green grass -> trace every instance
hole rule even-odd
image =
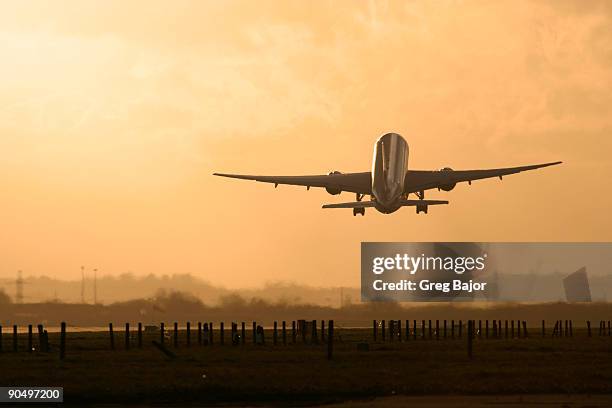
[[[326,345],[302,344],[299,336],[296,344],[272,346],[270,330],[266,332],[266,346],[252,345],[249,331],[245,346],[220,345],[218,332],[213,346],[199,346],[194,332],[191,347],[185,347],[185,333],[181,332],[179,349],[172,348],[172,338],[166,338],[166,346],[178,356],[172,361],[151,345],[151,340],[158,340],[159,334],[145,333],[143,350],[136,348],[136,338],[133,332],[131,350],[125,350],[123,333],[115,332],[115,351],[109,350],[109,333],[68,333],[66,359],[60,362],[57,345],[59,341],[57,333],[49,334],[52,349],[51,353],[25,352],[26,335],[20,335],[21,352],[13,353],[11,335],[4,333],[4,352],[0,354],[0,386],[64,386],[66,402],[229,402],[296,404],[315,402],[329,402],[386,395],[561,393],[608,393],[612,391],[612,371],[609,364],[612,353],[612,337],[588,336],[584,330],[575,330],[575,337],[553,338],[533,335],[526,339],[474,339],[472,360],[467,357],[467,338],[463,338],[414,340],[400,342],[371,342],[371,330],[337,329],[343,340],[335,339],[333,361],[326,360]],[[357,343],[365,340],[370,343],[370,351],[357,351]]]

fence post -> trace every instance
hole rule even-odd
[[[324,342],[325,342],[325,320],[322,319],[321,322],[321,341]]]
[[[203,345],[208,347],[209,343],[210,336],[209,331],[209,327],[208,323],[204,322],[202,327],[202,331]]]
[[[191,329],[190,321],[187,321],[186,324],[186,346],[189,347],[190,347]]]
[[[125,323],[125,348],[127,351],[130,347],[130,327],[129,323]]]
[[[451,338],[453,338],[454,340],[455,334],[455,324],[454,320],[455,319],[451,320]]]
[[[385,342],[386,334],[386,326],[385,328],[386,321],[383,319],[381,322],[381,332],[382,342]]]
[[[63,360],[65,357],[66,335],[66,324],[65,322],[61,322],[60,343],[60,360]],[[29,325],[29,333],[31,334],[32,325]],[[31,336],[30,334],[30,338],[29,342],[31,342]]]
[[[459,338],[462,337],[462,320],[459,320],[458,323],[458,336]]]
[[[198,336],[197,334],[198,341],[198,345],[201,346],[202,344],[202,323],[200,322],[198,322]]]
[[[436,326],[435,328],[436,334],[436,340],[439,340],[439,321],[437,318],[436,322]]]
[[[220,344],[223,345],[224,345],[224,322],[220,322]]]
[[[591,330],[590,321],[585,322],[587,323],[588,337],[591,337]]]
[[[296,322],[294,319],[292,322],[292,343],[295,344],[296,342],[296,334],[297,336],[296,329]]]
[[[256,321],[253,321],[252,324],[252,336],[253,336],[252,340],[253,344],[256,344],[257,330],[256,330],[257,328]]]
[[[33,344],[33,328],[32,324],[29,324],[28,327],[28,352],[30,353],[32,352]]]
[[[390,320],[389,323],[389,337],[391,342],[395,341],[394,340],[395,332],[395,322],[394,320]]]
[[[13,325],[13,351],[16,352],[18,351],[18,327],[17,325]]]
[[[415,320],[413,320],[413,340],[416,340],[417,338],[417,321]]]
[[[164,323],[162,321],[160,324],[160,343],[162,346],[164,345],[165,331]]]
[[[312,321],[312,325],[311,342],[317,344],[318,343],[317,328],[317,321],[315,320]]]
[[[245,321],[241,322],[241,344],[244,345],[246,340],[245,338],[246,336],[246,332]]]
[[[283,345],[285,345],[287,344],[286,331],[286,322],[284,319],[282,322],[282,337]]]
[[[138,322],[138,348],[142,348],[142,323],[140,322]]]
[[[376,342],[377,340],[377,321],[375,320],[373,320],[373,341]]]
[[[428,320],[428,327],[429,339],[432,339],[432,321],[430,320]]]
[[[545,337],[545,320],[542,320],[541,327],[542,327],[541,331],[542,337]]]
[[[422,320],[421,329],[421,336],[424,341],[426,337],[426,331],[425,320]]]
[[[402,330],[401,319],[399,320],[397,320],[397,325],[398,341],[401,342],[402,340]]]
[[[478,337],[481,338],[482,338],[482,320],[479,320],[478,323]]]
[[[209,322],[209,343],[212,347],[213,344],[214,338],[214,331],[213,322]]]
[[[485,336],[488,340],[489,334],[489,321],[490,320],[486,319],[485,324]]]
[[[178,322],[174,322],[173,339],[173,344],[175,348],[178,348]]]
[[[523,323],[523,337],[526,338],[528,337],[527,326],[526,321],[521,322]]]
[[[410,322],[407,318],[405,321],[405,335],[406,341],[408,341],[410,337]]]
[[[277,346],[277,321],[274,321],[273,324],[273,345]]]
[[[334,324],[333,320],[329,320],[328,323],[328,337],[327,346],[328,344],[327,351],[327,357],[330,361],[332,358],[333,345],[334,333]]]
[[[110,346],[111,350],[114,350],[114,339],[113,328],[113,324],[111,323],[109,323],[109,330],[110,342]]]
[[[468,324],[467,331],[468,331],[467,336],[467,346],[468,358],[472,359],[472,351],[473,331],[473,322],[472,320],[468,320]]]

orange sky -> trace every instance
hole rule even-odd
[[[611,205],[612,55],[612,8],[609,1],[370,2],[344,1],[291,2],[119,1],[28,2],[6,2],[0,15],[0,197],[0,277],[14,276],[16,271],[76,279],[82,264],[109,274],[190,273],[226,286],[257,286],[273,279],[317,285],[359,285],[359,245],[361,241],[418,241],[443,240],[510,241],[608,241],[612,239]],[[406,208],[388,216],[369,210],[365,218],[354,218],[349,210],[321,210],[322,203],[354,200],[353,195],[331,196],[323,191],[212,178],[213,171],[259,174],[307,174],[370,170],[374,139],[388,130],[402,134],[411,145],[411,168],[481,168],[564,160],[564,166],[457,187],[452,193],[431,192],[428,197],[450,199],[451,205],[433,208],[427,216]]]

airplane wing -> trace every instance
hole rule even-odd
[[[371,172],[353,173],[339,173],[335,172],[327,175],[295,176],[260,176],[216,173],[212,174],[217,176],[256,181],[275,184],[275,188],[278,184],[305,186],[308,188],[313,187],[320,187],[339,192],[344,191],[370,195],[372,192]]]
[[[325,209],[328,208],[366,208],[375,206],[375,201],[359,201],[357,202],[350,202],[342,203],[326,204],[321,207]],[[449,202],[445,200],[402,200],[398,203],[402,206],[432,205],[448,204]]]
[[[408,170],[405,179],[405,193],[412,193],[435,188],[443,189],[448,188],[452,188],[456,183],[463,182],[470,182],[476,180],[495,177],[503,178],[502,176],[514,174],[524,171],[532,170],[544,167],[561,164],[561,161],[555,162],[517,167],[479,170],[459,170],[445,169],[437,171]]]

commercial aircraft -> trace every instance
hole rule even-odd
[[[294,185],[325,188],[329,194],[336,195],[346,191],[356,193],[356,201],[323,205],[323,208],[352,208],[354,217],[358,214],[365,215],[365,208],[372,207],[384,214],[392,213],[405,206],[416,206],[416,213],[427,213],[430,205],[449,204],[444,200],[425,200],[425,191],[432,189],[451,191],[459,182],[471,182],[475,180],[503,176],[563,163],[561,161],[516,167],[478,170],[454,170],[448,167],[432,171],[408,169],[409,146],[405,139],[397,133],[386,133],[375,142],[372,168],[370,172],[344,173],[333,171],[326,175],[296,176],[261,176],[213,173],[217,176],[273,183],[276,187],[280,184]],[[410,199],[409,194],[414,194],[417,199]],[[369,195],[369,200],[362,199]]]

